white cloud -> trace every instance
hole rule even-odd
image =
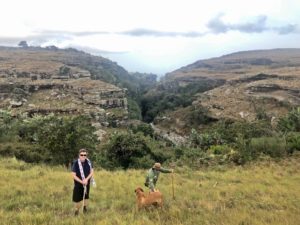
[[[96,52],[104,52],[104,56],[116,61],[130,71],[153,72],[163,73],[180,67],[202,58],[210,57],[241,50],[261,48],[300,47],[300,44],[296,41],[299,37],[300,15],[300,0],[253,0],[249,1],[233,0],[222,1],[218,0],[127,0],[123,1],[119,0],[29,0],[25,1],[12,0],[1,2],[0,27],[0,44],[11,44],[25,38],[29,43],[37,45],[56,45],[60,47],[74,46]],[[208,26],[212,19],[217,19],[213,26]],[[220,32],[223,26],[224,32]],[[105,52],[115,52],[114,54]]]

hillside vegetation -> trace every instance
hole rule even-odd
[[[165,87],[175,84],[181,88],[187,87],[190,90],[189,86],[206,83],[207,90],[199,89],[189,95],[190,104],[177,104],[175,109],[173,104],[169,108],[166,101],[156,108],[158,117],[170,118],[171,122],[168,128],[174,132],[187,134],[186,128],[190,128],[188,118],[194,111],[189,109],[193,107],[196,111],[200,109],[206,110],[206,116],[215,122],[219,120],[228,119],[236,121],[255,121],[257,113],[264,111],[265,114],[276,123],[279,118],[287,114],[291,109],[300,105],[300,97],[299,93],[300,81],[300,49],[273,49],[269,50],[262,50],[238,52],[210,59],[200,60],[167,74],[161,84]],[[195,129],[201,130],[203,123],[199,123]],[[157,120],[157,124],[164,128],[164,124]],[[153,113],[149,110],[148,114]],[[158,107],[163,110],[157,110]]]
[[[300,150],[300,107],[293,110],[279,120],[277,126],[273,127],[265,113],[257,114],[257,120],[251,123],[245,122],[220,121],[202,133],[192,128],[190,135],[179,144],[175,145],[173,140],[159,133],[160,131],[150,125],[139,123],[120,128],[111,128],[100,143],[95,133],[95,128],[91,124],[91,119],[83,116],[69,117],[58,117],[53,114],[46,116],[35,116],[31,118],[16,118],[6,111],[0,111],[0,155],[13,157],[32,163],[45,163],[54,165],[69,164],[78,154],[78,149],[87,148],[93,161],[104,168],[111,169],[147,168],[155,162],[167,163],[174,162],[178,165],[183,165],[197,169],[211,166],[228,164],[243,165],[249,162],[258,160],[262,157],[269,156],[273,158],[282,158],[290,156]],[[202,115],[206,112],[196,111],[191,120],[204,122],[208,119]]]
[[[0,214],[0,224],[6,225],[69,224],[126,224],[130,225],[167,224],[173,225],[206,224],[240,225],[244,224],[255,225],[262,224],[285,225],[294,225],[300,222],[300,194],[299,190],[300,182],[300,157],[298,153],[293,157],[275,162],[270,160],[242,167],[216,167],[212,169],[195,171],[183,167],[175,169],[174,183],[175,189],[175,201],[172,197],[171,174],[162,174],[158,183],[158,187],[165,196],[165,204],[162,210],[155,209],[136,211],[134,189],[143,184],[146,170],[121,170],[110,172],[97,168],[95,170],[95,178],[97,182],[97,187],[91,189],[91,199],[88,214],[77,217],[73,216],[71,197],[73,183],[70,172],[62,167],[51,167],[40,165],[27,164],[12,158],[5,158],[0,160],[0,172],[2,176],[0,183],[1,203]]]

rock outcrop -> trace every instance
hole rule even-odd
[[[75,50],[73,51],[55,49],[29,48],[24,49],[0,47],[0,109],[4,109],[12,111],[15,115],[20,114],[26,114],[31,117],[34,114],[47,114],[51,113],[60,114],[86,114],[93,118],[93,120],[101,124],[109,125],[110,117],[118,121],[126,120],[128,112],[127,107],[126,89],[120,88],[112,84],[99,80],[101,76],[100,72],[106,70],[96,70],[95,67],[99,67],[104,64],[109,66],[109,62],[100,57],[98,58]],[[113,68],[107,67],[108,69],[117,70]],[[92,75],[97,72],[99,75]],[[92,62],[91,66],[88,62]],[[111,65],[117,66],[111,63]]]
[[[197,93],[197,98],[193,103],[193,107],[206,109],[209,117],[215,120],[226,119],[252,121],[256,119],[259,112],[264,112],[274,122],[293,108],[300,105],[300,49],[275,49],[273,50],[264,50],[241,52],[231,54],[216,58],[198,61],[192,64],[172,72],[167,75],[164,82],[175,82],[179,83],[188,80],[193,80],[196,82],[202,82],[208,80],[212,80],[219,81],[218,85],[203,93]],[[185,112],[182,108],[180,113],[171,112],[167,115],[173,121],[178,121],[173,123],[172,130],[182,130],[179,124],[187,124]],[[176,115],[176,118],[172,118],[172,115]]]

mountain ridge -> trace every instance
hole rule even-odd
[[[34,114],[47,114],[51,113],[58,114],[82,114],[90,116],[94,121],[100,125],[108,126],[108,121],[115,121],[118,123],[128,118],[127,97],[127,89],[119,85],[131,76],[127,71],[116,63],[102,57],[96,56],[74,49],[59,49],[53,46],[48,48],[32,47],[21,47],[17,48],[9,47],[0,47],[0,98],[1,100],[0,109],[12,111],[13,115],[26,114],[31,117]]]
[[[160,116],[157,123],[179,133],[189,129],[191,122],[186,120],[192,107],[194,111],[202,108],[207,111],[207,115],[211,120],[216,121],[224,119],[253,121],[257,119],[257,115],[262,112],[275,123],[279,117],[283,116],[291,109],[300,105],[300,49],[293,48],[291,49],[276,49],[264,50],[244,51],[204,60],[200,60],[167,74],[165,78],[162,80],[161,85],[167,86],[170,84],[178,83],[178,87],[192,85],[206,81],[208,86],[219,80],[218,85],[211,85],[208,90],[199,91],[193,95],[193,103],[185,110],[181,108],[172,112],[166,112],[167,123],[163,123]],[[200,129],[202,125],[198,123]]]

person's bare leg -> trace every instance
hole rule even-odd
[[[87,211],[88,199],[85,199],[83,209],[83,213],[87,213]]]
[[[81,202],[78,202],[74,204],[75,208],[75,215],[78,215],[79,214],[79,210],[81,206]]]
[[[85,199],[84,204],[84,206],[88,206],[88,199]]]

